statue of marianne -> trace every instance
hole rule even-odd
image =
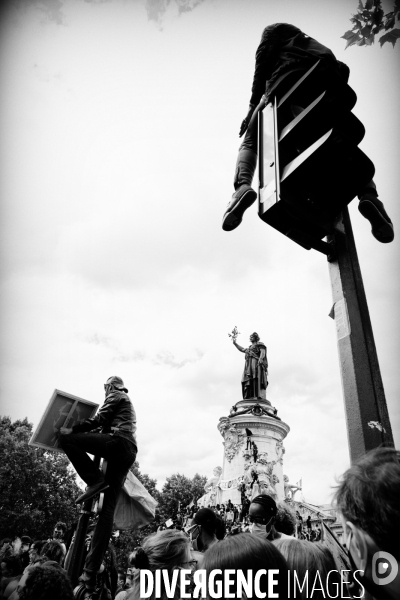
[[[237,349],[245,354],[245,364],[242,379],[242,393],[243,399],[257,398],[266,399],[266,389],[268,385],[268,371],[267,350],[265,344],[261,342],[258,334],[254,332],[250,337],[251,345],[246,349],[237,344],[235,338],[232,339],[233,343]]]

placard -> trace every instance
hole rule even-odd
[[[61,427],[66,427],[71,428],[80,421],[93,417],[100,405],[56,389],[51,398],[40,422],[29,441],[29,445],[41,447],[47,450],[62,452],[64,451],[58,446],[58,432]]]

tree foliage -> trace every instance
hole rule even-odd
[[[45,539],[51,536],[56,521],[64,521],[69,526],[76,522],[79,515],[74,501],[81,491],[77,485],[75,472],[68,459],[63,453],[51,452],[27,445],[32,433],[32,426],[27,419],[11,422],[10,417],[0,417],[0,538],[18,535],[28,535],[35,539]],[[139,530],[123,530],[115,541],[115,546],[119,567],[127,569],[129,553],[148,535],[156,531],[159,525],[168,518],[176,518],[179,506],[183,510],[192,500],[196,501],[203,495],[206,478],[197,474],[191,479],[179,474],[168,477],[161,493],[156,486],[158,481],[140,472],[139,465],[136,461],[131,470],[153,497],[159,504],[158,514],[155,522]]]
[[[167,478],[166,482],[163,487],[160,502],[160,513],[163,518],[176,518],[177,513],[189,504],[193,500],[195,503],[204,493],[204,486],[206,482],[206,477],[197,474],[191,479],[177,473]]]
[[[386,31],[379,39],[380,46],[389,41],[394,46],[397,40],[400,36],[400,28],[395,27],[395,22],[400,20],[400,0],[394,0],[393,10],[385,14],[382,8],[381,0],[365,0],[365,5],[359,0],[358,11],[350,20],[353,24],[352,29],[346,32],[342,37],[347,41],[346,48],[353,45],[364,46],[368,46],[373,44],[375,39],[375,35]]]
[[[66,522],[68,526],[77,519],[78,515],[74,499],[81,492],[76,483],[74,471],[70,467],[68,458],[62,453],[50,452],[28,445],[32,430],[32,426],[26,418],[12,423],[9,417],[0,417],[0,537],[26,534],[36,539],[49,537],[56,522],[60,520]]]

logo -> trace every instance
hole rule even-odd
[[[372,578],[374,583],[378,585],[386,585],[394,581],[398,573],[398,565],[396,560],[389,552],[380,551],[375,553],[372,559]]]

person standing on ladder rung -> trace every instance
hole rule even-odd
[[[136,414],[121,377],[111,376],[104,385],[105,401],[95,417],[84,420],[69,428],[60,428],[60,445],[70,460],[79,475],[88,486],[85,492],[76,499],[77,505],[104,492],[104,501],[93,536],[90,550],[85,560],[84,571],[80,579],[90,591],[95,588],[96,574],[99,570],[112,533],[114,512],[119,494],[129,469],[135,461],[137,452],[136,429]],[[105,458],[108,463],[105,476],[95,465],[87,453]],[[103,433],[91,432],[100,427]]]

